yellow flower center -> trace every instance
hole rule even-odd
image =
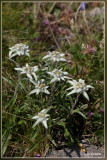
[[[16,48],[19,49],[21,49],[21,44],[16,44]]]
[[[79,82],[77,83],[76,84],[76,88],[81,88],[85,86],[84,83]]]
[[[54,56],[57,56],[57,54],[58,53],[54,52]]]
[[[31,68],[29,67],[26,68],[28,69],[26,70],[31,71]]]
[[[55,73],[58,75],[61,73],[58,71]]]
[[[43,88],[44,84],[40,84],[40,87]]]
[[[81,88],[82,86],[82,84],[81,86],[78,82],[76,85],[76,88]]]
[[[41,113],[41,117],[45,117],[45,114],[43,113]]]

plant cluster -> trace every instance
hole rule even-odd
[[[67,101],[68,106],[62,106],[62,108],[64,107],[66,112],[67,112],[64,116],[59,113],[59,115],[58,120],[61,121],[66,127],[66,119],[68,122],[70,117],[71,118],[74,113],[79,113],[82,117],[86,118],[86,117],[81,111],[78,107],[76,109],[76,105],[78,101],[80,95],[83,94],[85,98],[89,101],[89,98],[87,93],[85,92],[90,88],[95,88],[90,85],[85,85],[85,80],[79,79],[79,81],[77,81],[71,78],[73,76],[70,76],[68,72],[64,71],[62,71],[62,67],[60,70],[60,62],[62,62],[66,63],[66,60],[64,56],[66,54],[63,54],[57,51],[52,51],[54,52],[49,52],[49,54],[43,57],[43,60],[47,59],[46,60],[45,64],[46,63],[50,62],[52,67],[47,66],[41,66],[38,70],[38,66],[34,66],[32,67],[27,63],[25,67],[17,68],[13,68],[18,71],[18,78],[19,76],[18,82],[23,84],[24,79],[26,79],[29,84],[29,86],[25,86],[26,88],[28,87],[29,104],[32,104],[28,107],[32,107],[33,99],[37,99],[40,103],[41,101],[41,106],[36,106],[35,109],[38,108],[38,115],[32,116],[32,119],[38,120],[34,123],[33,128],[40,123],[42,123],[46,129],[50,128],[53,130],[51,126],[53,122],[53,117],[51,117],[51,108],[56,114],[56,105],[55,107],[56,101],[54,100],[53,102],[54,97],[58,92],[58,96],[60,96],[56,98],[61,100],[59,101],[63,101],[63,104],[66,104],[66,100],[65,96],[69,96],[70,95],[69,99],[71,99],[71,94],[77,93],[77,97],[75,99],[75,103],[71,102],[71,100],[67,100],[68,102]],[[21,66],[21,57],[24,55],[30,56],[28,52],[28,46],[27,46],[23,44],[16,44],[16,45],[10,48],[9,57],[12,58],[17,55],[19,56],[20,61],[18,61],[17,66]],[[66,88],[69,87],[65,81],[67,79],[72,79],[72,81],[70,80],[66,81],[69,82],[71,86],[70,88]],[[66,92],[62,92],[63,90],[60,91],[60,87],[62,89],[63,87],[64,85],[64,89]],[[27,78],[20,76],[24,73],[27,77]],[[47,121],[50,120],[49,126],[48,128]],[[67,89],[68,90],[72,90],[71,92],[67,93]],[[29,95],[34,94],[33,98]],[[65,118],[64,122],[60,119]],[[52,134],[48,135],[48,130],[47,132],[46,131],[48,137]],[[50,111],[50,115],[46,113]],[[31,91],[32,87],[34,89]],[[60,103],[57,105],[61,105]],[[45,77],[44,78],[44,79],[41,78]],[[50,78],[53,77],[53,79]],[[53,104],[54,101],[54,106]],[[36,131],[37,133],[37,128]]]

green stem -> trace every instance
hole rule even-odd
[[[57,62],[58,61],[54,62],[54,68],[57,68],[58,64]]]

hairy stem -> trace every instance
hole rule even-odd
[[[41,99],[41,109],[42,111],[43,101],[43,93],[41,91],[40,95]]]
[[[45,142],[47,145],[48,141],[48,137],[47,137],[48,133],[48,129],[47,128],[45,133],[47,138],[46,140]],[[44,156],[45,158],[49,149],[49,147],[47,148],[47,146],[45,149]]]
[[[20,69],[21,65],[21,56],[19,56],[18,59],[18,66]],[[18,80],[21,81],[21,75],[19,70],[18,73]]]
[[[75,102],[72,107],[70,112],[71,114],[76,105],[78,101],[80,94],[81,93],[79,93],[76,98],[75,101]]]
[[[30,82],[28,78],[27,82],[28,92],[28,96],[29,106],[31,106],[31,99],[29,94],[30,90]]]
[[[51,93],[49,101],[49,105],[52,99],[53,99],[54,93],[56,82],[53,84],[52,90],[51,88]]]
[[[18,115],[13,114],[6,111],[2,111],[5,113],[9,114],[9,115],[17,117],[21,119],[33,121],[35,120],[31,119],[30,119],[18,116]]]

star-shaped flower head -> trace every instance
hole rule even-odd
[[[73,17],[70,21],[70,25],[73,26],[74,26],[74,21]]]
[[[90,85],[87,85],[85,84],[85,80],[79,79],[78,83],[76,80],[71,81],[67,81],[73,86],[69,88],[66,90],[74,89],[69,93],[66,95],[70,95],[74,93],[82,93],[87,100],[89,101],[89,97],[87,93],[85,92],[90,88],[95,88]]]
[[[48,51],[49,54],[43,57],[43,59],[51,60],[55,62],[55,61],[59,62],[60,61],[66,61],[66,59],[64,59],[64,56],[65,54],[55,51],[52,52]]]
[[[55,69],[51,72],[46,72],[49,74],[54,77],[51,81],[50,83],[57,81],[68,79],[70,79],[72,78],[65,76],[68,75],[68,72],[63,72],[62,69],[58,70],[59,69]]]
[[[40,79],[42,80],[36,82],[35,80],[35,82],[31,80],[31,82],[35,85],[35,89],[30,92],[29,95],[34,93],[39,94],[41,92],[43,92],[47,94],[50,94],[50,92],[46,89],[50,86],[45,86],[44,81],[44,79]]]
[[[47,123],[48,118],[46,118],[50,116],[51,115],[47,114],[47,109],[43,109],[42,111],[38,113],[38,115],[33,117],[32,119],[36,119],[38,120],[34,123],[33,128],[37,125],[37,124],[42,123],[46,129],[48,128]]]
[[[30,47],[24,44],[20,43],[18,44],[17,44],[14,46],[10,48],[8,49],[10,49],[9,54],[9,58],[11,58],[17,55],[20,56],[25,55],[29,57],[30,57],[29,52],[28,54],[29,50],[28,48]]]
[[[20,74],[26,74],[28,78],[33,79],[32,76],[33,75],[37,81],[37,76],[35,72],[38,70],[38,66],[30,67],[27,63],[26,66],[21,68],[15,68],[15,70],[20,71]]]

